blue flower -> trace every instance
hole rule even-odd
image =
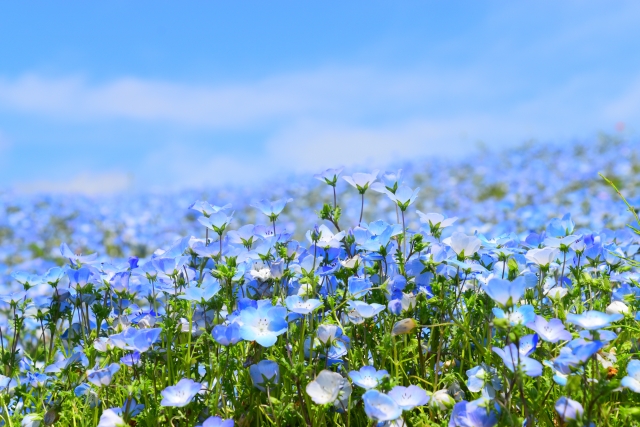
[[[543,317],[536,315],[534,321],[526,324],[526,326],[536,332],[542,340],[552,343],[556,343],[561,340],[566,341],[573,339],[571,333],[566,330],[564,325],[561,320],[555,318],[548,321]]]
[[[314,178],[320,180],[318,181],[324,182],[328,185],[335,187],[337,183],[337,179],[342,172],[344,168],[339,168],[335,169],[328,169],[318,174],[314,174]]]
[[[157,271],[165,274],[169,276],[174,276],[181,272],[184,265],[190,261],[190,257],[186,256],[180,256],[176,257],[160,257],[151,259],[152,264]]]
[[[500,378],[497,373],[496,369],[482,362],[480,365],[471,369],[466,372],[468,379],[466,383],[469,390],[473,392],[482,392],[483,397],[490,399],[495,398],[495,392],[502,389],[502,384]]]
[[[269,218],[271,221],[275,221],[286,205],[288,203],[294,200],[290,198],[288,199],[280,199],[272,202],[268,200],[264,199],[254,203],[250,205],[256,208]]]
[[[384,377],[390,376],[386,370],[377,370],[372,366],[364,366],[358,371],[353,371],[349,372],[349,376],[353,382],[355,384],[367,390],[378,386]]]
[[[402,410],[393,399],[389,396],[376,390],[369,390],[362,396],[365,408],[365,412],[369,418],[383,422],[398,419],[402,414]]]
[[[161,391],[162,399],[160,405],[166,407],[183,407],[190,403],[198,392],[201,390],[202,386],[203,385],[190,379],[183,378],[174,386],[169,386]]]
[[[490,279],[485,289],[486,293],[497,303],[505,307],[517,304],[524,294],[526,287],[526,282],[524,276],[519,276],[513,281],[496,278]]]
[[[585,329],[592,330],[604,328],[610,326],[612,322],[620,321],[624,316],[620,314],[608,314],[593,310],[591,310],[580,314],[567,314],[567,322],[581,327]]]
[[[348,291],[354,298],[358,299],[362,298],[370,293],[370,289],[374,287],[372,283],[369,279],[355,276],[350,276],[348,280]]]
[[[433,229],[437,227],[441,229],[451,226],[458,219],[457,217],[447,218],[443,215],[438,213],[424,213],[418,210],[416,210],[421,222],[429,225]]]
[[[584,409],[580,403],[576,401],[563,396],[556,401],[555,408],[561,419],[566,422],[571,420],[575,420],[581,417],[584,413]]]
[[[131,367],[132,366],[136,366],[140,364],[140,352],[136,351],[135,352],[129,353],[124,356],[120,359],[121,363]]]
[[[209,280],[205,279],[200,287],[197,287],[195,282],[191,282],[191,286],[184,289],[184,294],[178,296],[179,299],[190,301],[194,301],[203,303],[212,299],[219,291],[221,287],[219,282],[214,279]],[[208,274],[207,277],[212,278]]]
[[[560,354],[553,362],[553,367],[563,374],[570,374],[572,370],[584,363],[602,348],[604,344],[598,341],[587,341],[581,338],[570,341],[565,347],[560,349]]]
[[[621,381],[621,385],[628,388],[632,391],[636,393],[640,393],[640,361],[634,359],[630,360],[627,366],[627,374]]]
[[[240,336],[247,341],[255,341],[264,347],[269,347],[275,344],[277,337],[287,331],[288,325],[286,320],[287,310],[285,307],[274,307],[269,304],[264,304],[258,308],[248,307],[242,310],[239,315],[240,329]]]
[[[232,322],[228,325],[217,325],[213,328],[212,333],[212,337],[220,344],[225,346],[234,345],[242,340],[240,333],[240,325],[236,322]]]
[[[493,308],[492,310],[497,320],[498,319],[505,319],[509,321],[510,326],[524,325],[529,323],[533,321],[535,317],[534,307],[530,305],[524,305],[514,309],[513,311],[506,312],[499,308]]]
[[[604,343],[607,343],[616,339],[618,335],[614,332],[609,330],[602,329],[600,330],[582,330],[578,333],[580,337],[590,341],[600,341]]]
[[[414,385],[407,386],[409,387],[396,386],[389,391],[388,396],[391,397],[402,410],[410,411],[416,407],[426,405],[429,401],[430,397],[427,395],[426,391],[419,387]]]
[[[90,269],[84,267],[77,270],[68,270],[67,274],[69,278],[69,286],[74,289],[84,287],[87,283],[92,273]]]
[[[87,377],[88,381],[97,386],[106,386],[110,385],[113,377],[120,369],[120,364],[113,363],[108,366],[104,368],[100,369],[95,369],[87,371]]]
[[[305,300],[301,297],[297,295],[293,295],[286,298],[285,301],[287,307],[291,312],[304,315],[310,314],[322,305],[322,301],[315,299],[309,299]]]
[[[276,362],[268,360],[263,360],[258,363],[251,365],[249,369],[251,379],[255,387],[262,391],[266,391],[266,387],[270,387],[279,383],[280,375],[279,367]]]
[[[568,373],[564,373],[558,370],[552,362],[548,361],[543,361],[543,365],[548,367],[553,370],[553,379],[558,385],[562,386],[566,386],[568,377],[569,375]]]
[[[534,352],[537,347],[538,342],[539,338],[537,334],[532,334],[521,337],[518,343],[518,347],[520,354],[524,356],[528,356]]]
[[[227,215],[222,212],[212,213],[210,216],[203,216],[198,218],[198,221],[204,226],[218,234],[221,235],[231,221],[233,217],[233,213]]]
[[[204,421],[201,427],[234,427],[234,420],[232,419],[222,419],[221,417],[215,416],[211,416]]]
[[[189,209],[199,212],[206,217],[224,210],[231,208],[231,203],[221,207],[219,207],[211,204],[205,201],[197,201],[189,206]]]
[[[500,409],[498,405],[485,398],[481,398],[470,402],[464,401],[456,403],[453,410],[448,426],[451,427],[492,427],[496,425],[498,421],[498,416],[500,413]]]
[[[387,191],[386,193],[389,198],[397,204],[401,211],[405,211],[416,199],[420,188],[413,190],[409,187],[405,185],[401,185],[395,192]]]
[[[564,215],[562,219],[554,218],[549,224],[546,231],[549,236],[556,237],[561,237],[566,236],[572,233],[574,229],[575,225],[574,221],[571,219],[571,215],[569,213]]]
[[[383,173],[381,179],[384,182],[376,182],[371,185],[371,189],[380,193],[385,193],[389,192],[394,193],[397,191],[398,186],[402,181],[403,172],[401,168],[397,172],[387,171]]]
[[[342,337],[343,335],[343,331],[339,326],[331,324],[324,324],[319,326],[316,332],[318,340],[325,345],[333,343],[333,341]]]
[[[534,377],[540,376],[542,373],[542,365],[536,360],[521,354],[515,344],[512,343],[502,349],[495,347],[492,348],[493,352],[500,356],[508,370],[514,372],[518,369],[525,373],[527,376]]]
[[[356,300],[357,301],[351,301],[347,304],[350,310],[347,313],[349,320],[354,323],[359,324],[363,322],[367,318],[371,318],[382,311],[386,306],[377,303],[373,303],[369,304],[365,302]]]
[[[162,329],[160,328],[137,329],[130,327],[121,333],[112,335],[109,337],[109,341],[115,346],[124,350],[134,350],[144,354],[159,338]]]
[[[355,173],[351,176],[345,176],[342,178],[359,191],[360,194],[364,194],[371,184],[376,181],[379,170],[374,170],[371,174],[363,173]]]

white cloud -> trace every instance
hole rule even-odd
[[[232,128],[257,125],[304,116],[342,115],[347,119],[378,111],[392,112],[446,97],[472,96],[487,91],[469,69],[462,73],[429,73],[424,70],[414,70],[410,72],[389,72],[353,67],[327,68],[305,72],[275,76],[253,82],[213,85],[193,85],[159,81],[149,81],[136,78],[122,78],[101,84],[91,84],[83,77],[49,78],[34,74],[27,74],[15,79],[0,79],[0,108],[44,115],[74,121],[90,121],[119,118],[141,121],[166,121],[188,126],[202,126],[210,128]]]
[[[28,193],[80,193],[90,195],[109,194],[126,191],[130,189],[133,183],[133,178],[131,174],[117,171],[100,173],[90,172],[86,171],[79,174],[67,180],[36,180],[18,184],[15,189],[18,191]]]

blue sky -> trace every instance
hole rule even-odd
[[[434,155],[459,156],[473,151],[480,141],[491,147],[513,146],[531,139],[561,143],[614,131],[623,122],[627,133],[635,131],[640,114],[640,3],[629,1],[543,1],[393,1],[143,2],[3,2],[0,6],[0,185],[24,191],[81,191],[91,193],[228,184],[250,184],[285,173],[312,173],[329,166],[362,164],[383,166],[391,161]]]

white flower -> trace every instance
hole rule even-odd
[[[433,393],[429,402],[430,406],[442,410],[453,407],[455,403],[455,401],[451,395],[449,395],[446,389],[442,389]]]
[[[322,370],[316,379],[308,384],[306,388],[307,393],[316,404],[326,404],[335,402],[338,398],[340,390],[349,382],[339,374],[328,370]]]
[[[458,255],[464,254],[465,257],[469,257],[476,253],[480,249],[481,245],[481,240],[474,236],[469,236],[463,233],[459,232],[454,232],[450,238],[445,239],[444,243],[448,244],[454,251]]]
[[[254,269],[250,270],[250,274],[253,278],[263,282],[268,280],[272,277],[270,268],[266,267],[261,267],[263,268]]]
[[[629,308],[624,302],[620,301],[614,301],[606,307],[606,313],[609,314],[626,314],[629,312]]]
[[[526,254],[526,258],[531,261],[538,265],[543,266],[549,265],[552,262],[558,257],[559,250],[555,248],[546,247],[539,249],[533,249],[529,250]]]
[[[104,411],[101,416],[97,427],[113,427],[126,426],[126,423],[120,415],[123,409],[119,408],[112,408]]]

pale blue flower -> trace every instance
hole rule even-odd
[[[227,210],[227,209],[231,208],[231,204],[228,204],[221,207],[215,205],[211,205],[209,202],[203,201],[197,201],[189,206],[189,209],[199,212],[206,217],[221,211]]]
[[[234,427],[234,420],[232,419],[222,419],[221,417],[215,416],[211,416],[204,421],[201,427]]]
[[[353,382],[355,384],[367,390],[378,386],[384,377],[390,376],[386,370],[377,370],[372,366],[364,366],[358,371],[353,371],[349,372],[349,376]]]
[[[400,185],[395,192],[387,191],[386,193],[389,198],[396,203],[401,210],[404,211],[416,200],[420,187],[413,190],[409,187],[405,185]]]
[[[213,278],[208,274],[199,288],[196,282],[191,282],[189,287],[184,289],[184,294],[179,295],[178,298],[190,301],[194,301],[203,303],[210,300],[218,293],[221,288],[221,286],[218,280]]]
[[[374,286],[371,281],[367,278],[360,277],[354,276],[350,276],[348,280],[348,290],[351,295],[356,299],[360,299],[369,294],[371,290]]]
[[[254,203],[250,205],[256,208],[262,212],[265,215],[270,218],[271,221],[275,221],[286,205],[286,204],[294,200],[290,198],[288,199],[280,199],[272,202],[268,200],[264,199]]]
[[[321,173],[317,174],[314,174],[314,178],[331,186],[334,187],[336,186],[339,175],[343,172],[343,168],[338,168],[334,169],[327,169]]]
[[[159,338],[162,331],[162,328],[152,328],[138,329],[130,327],[118,334],[110,335],[109,340],[114,346],[124,350],[133,350],[142,353],[148,351]]]
[[[350,321],[355,324],[359,324],[363,323],[365,319],[372,318],[383,310],[384,310],[385,306],[381,304],[375,303],[369,304],[365,302],[356,300],[357,301],[349,301],[348,306],[347,316]]]
[[[555,409],[563,421],[575,420],[582,417],[584,410],[583,406],[578,402],[563,396],[557,400],[555,405]]]
[[[240,325],[236,322],[232,322],[228,325],[223,324],[214,326],[212,331],[212,335],[216,342],[220,344],[225,346],[234,345],[242,340],[240,333]]]
[[[393,399],[389,396],[376,390],[369,390],[362,396],[365,408],[365,412],[369,418],[382,422],[398,419],[402,414],[402,410]]]
[[[522,337],[519,339],[518,346],[519,353],[523,356],[528,356],[532,354],[535,350],[539,341],[539,338],[537,334],[531,334]]]
[[[410,411],[416,407],[426,405],[429,401],[430,398],[424,389],[414,385],[407,386],[409,387],[400,386],[396,386],[388,392],[388,396],[391,397],[402,410]]]
[[[104,368],[98,369],[89,370],[87,373],[87,380],[93,384],[100,387],[110,385],[113,377],[120,369],[120,364],[113,363],[108,366]]]
[[[371,184],[376,181],[379,171],[375,170],[371,173],[355,173],[351,176],[345,176],[342,178],[359,191],[360,194],[364,194]]]
[[[175,386],[169,386],[161,391],[162,399],[160,405],[166,407],[183,407],[190,403],[202,388],[202,384],[186,378],[182,378]]]
[[[439,227],[437,228],[442,229],[450,226],[457,221],[458,217],[447,218],[443,215],[438,213],[424,213],[418,210],[416,210],[421,222],[430,226],[430,228]]]
[[[121,363],[122,363],[128,366],[136,366],[140,364],[140,352],[136,351],[131,353],[127,354],[120,359]]]
[[[499,406],[486,398],[481,398],[470,402],[463,401],[456,403],[452,412],[448,427],[492,427],[496,425],[498,421],[498,417],[500,410]]]
[[[213,213],[209,216],[203,216],[198,218],[198,220],[202,225],[218,234],[222,234],[233,218],[233,212],[229,215],[222,212],[216,212],[218,213]]]
[[[266,304],[258,308],[248,307],[242,310],[239,315],[240,329],[240,336],[247,341],[255,341],[264,347],[269,347],[275,344],[277,337],[287,331],[288,325],[286,320],[287,310],[285,307],[273,306]]]
[[[491,399],[495,398],[495,392],[502,389],[502,384],[495,368],[484,363],[481,363],[480,365],[466,371],[468,378],[467,383],[466,381],[467,387],[471,392],[482,392],[483,397]]]
[[[534,307],[530,305],[524,305],[507,312],[499,308],[494,307],[492,310],[497,320],[498,319],[505,319],[509,321],[510,326],[524,325],[532,322],[535,318],[535,314]]]
[[[513,281],[497,278],[492,278],[487,284],[484,291],[497,303],[503,306],[509,306],[517,304],[524,294],[526,287],[526,282],[524,276],[519,276]]]
[[[342,337],[343,333],[342,329],[338,326],[333,324],[323,324],[318,327],[316,332],[318,340],[324,344],[331,344],[335,340]]]
[[[566,330],[562,321],[555,318],[548,321],[543,316],[536,315],[534,321],[526,324],[526,326],[536,332],[542,340],[552,343],[556,343],[561,340],[566,341],[573,339],[571,333]]]
[[[628,388],[632,391],[636,393],[640,393],[640,360],[633,359],[628,362],[627,368],[627,374],[621,381],[621,386]]]
[[[276,362],[269,360],[263,360],[258,363],[250,366],[249,370],[252,381],[255,387],[262,391],[266,391],[265,387],[269,387],[278,384],[280,379],[280,373],[278,364]]]
[[[542,375],[542,365],[538,361],[527,356],[521,355],[516,345],[512,343],[502,349],[495,347],[492,348],[493,352],[500,356],[508,370],[514,373],[516,369],[520,370],[528,376],[535,377]]]
[[[286,298],[285,301],[287,307],[291,312],[299,314],[306,315],[311,313],[317,309],[322,305],[322,301],[315,299],[304,299],[297,295],[293,295]]]
[[[618,321],[624,318],[624,316],[620,314],[608,314],[593,310],[589,310],[581,314],[567,314],[567,322],[581,327],[585,329],[592,330],[604,328],[610,326],[614,322]]]

